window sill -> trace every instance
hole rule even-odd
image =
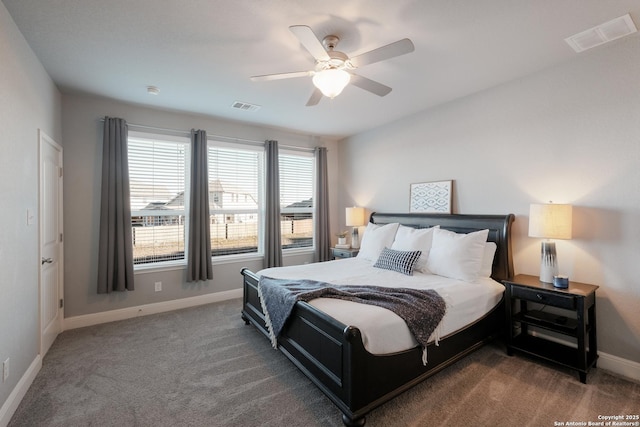
[[[226,255],[227,256],[212,257],[212,265],[221,265],[264,260],[264,254],[258,253],[252,253],[250,254]],[[161,265],[141,265],[134,268],[134,275],[150,273],[154,273],[167,271],[184,270],[188,267],[186,262],[176,262],[174,263],[168,263]],[[283,250],[283,257],[313,254],[314,252],[314,248],[297,248],[295,249],[291,249]]]
[[[251,261],[260,260],[264,259],[264,254],[260,253],[253,253],[249,254],[227,255],[222,256],[212,257],[212,265],[220,265],[236,263]]]
[[[187,268],[187,263],[185,260],[184,262],[164,263],[161,265],[146,265],[134,266],[134,275],[141,274],[161,272],[167,271],[184,270]],[[262,260],[265,256],[262,254],[253,253],[249,254],[243,254],[212,257],[212,265],[221,265],[237,263],[242,263],[250,261]]]
[[[313,254],[315,250],[313,247],[307,247],[303,248],[299,248],[289,249],[283,250],[283,257],[289,256],[308,254]]]
[[[140,274],[161,272],[166,271],[184,270],[187,266],[186,262],[178,262],[170,263],[168,262],[161,265],[146,265],[134,266],[134,275]]]

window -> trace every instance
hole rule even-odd
[[[129,132],[128,147],[130,182],[130,194],[132,221],[133,257],[135,265],[168,261],[180,261],[185,259],[185,196],[188,192],[189,139],[185,138],[160,136]]]
[[[259,244],[260,216],[261,200],[260,196],[263,183],[263,147],[254,147],[247,145],[209,141],[208,155],[210,221],[212,256],[249,253],[258,253]]]
[[[279,154],[281,223],[282,246],[284,250],[295,248],[313,247],[313,215],[314,211],[313,202],[314,160],[313,153],[295,152],[281,150]]]
[[[134,266],[168,263],[184,264],[189,212],[190,139],[186,137],[159,135],[130,131],[128,142]],[[209,139],[207,152],[211,240],[212,256],[257,253],[261,250],[261,235],[264,186],[264,146],[217,141]],[[313,181],[315,164],[313,153],[281,150],[279,155],[280,177],[281,232],[283,249],[313,247]]]

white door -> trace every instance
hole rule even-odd
[[[40,317],[41,339],[41,356],[44,356],[57,336],[62,331],[63,311],[63,263],[62,172],[62,148],[40,129],[39,134],[40,164],[39,189],[39,211],[40,225],[39,229],[40,249]]]

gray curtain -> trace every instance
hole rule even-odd
[[[315,257],[317,262],[327,261],[331,259],[331,253],[330,246],[331,242],[330,235],[329,212],[327,162],[327,151],[326,147],[317,147],[314,152],[315,156],[316,171],[316,186],[314,198],[315,210],[316,217],[315,220],[315,245],[316,243]]]
[[[98,282],[97,293],[102,294],[117,291],[134,290],[132,234],[128,161],[127,143],[128,127],[124,119],[104,117],[101,198],[101,208],[99,237]]]
[[[187,271],[187,281],[191,282],[203,280],[211,280],[213,276],[212,272],[210,226],[207,151],[207,140],[206,131],[191,129],[191,152],[189,230],[188,260]]]
[[[265,268],[278,267],[282,265],[281,230],[280,225],[280,203],[279,170],[278,141],[269,140],[265,142],[266,161],[265,218]]]

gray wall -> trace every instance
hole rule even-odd
[[[4,5],[0,2],[0,152],[0,193],[2,200],[0,207],[0,338],[0,364],[10,357],[10,377],[5,383],[0,382],[0,408],[5,403],[9,395],[39,353],[39,340],[38,275],[39,267],[38,216],[38,128],[42,130],[59,143],[61,139],[60,94],[18,30]],[[27,209],[31,209],[36,215],[34,224],[26,226]]]
[[[228,263],[214,263],[214,279],[208,282],[186,283],[185,268],[139,273],[135,275],[135,291],[102,295],[96,293],[101,160],[102,146],[102,128],[99,119],[105,115],[124,118],[130,123],[179,130],[206,129],[208,133],[236,138],[262,141],[275,138],[282,145],[304,147],[327,146],[331,193],[330,204],[332,209],[331,222],[337,226],[337,146],[336,141],[257,126],[253,126],[196,115],[192,115],[132,105],[92,96],[65,94],[62,101],[65,174],[64,187],[65,239],[65,317],[70,317],[236,289],[241,287],[240,269],[245,266],[255,270],[262,268],[262,259],[257,257]],[[285,265],[313,261],[312,254],[308,253],[284,258]],[[163,281],[163,291],[154,292],[155,281]]]
[[[562,65],[441,106],[347,139],[340,142],[341,204],[345,207],[355,203],[371,210],[386,212],[408,212],[410,183],[454,179],[454,213],[515,213],[515,268],[517,273],[539,274],[540,239],[527,238],[529,204],[550,201],[574,204],[574,239],[557,242],[560,271],[574,280],[599,285],[597,304],[599,349],[606,353],[640,363],[640,261],[640,73],[640,36],[636,35],[614,44],[578,55],[575,59]]]

